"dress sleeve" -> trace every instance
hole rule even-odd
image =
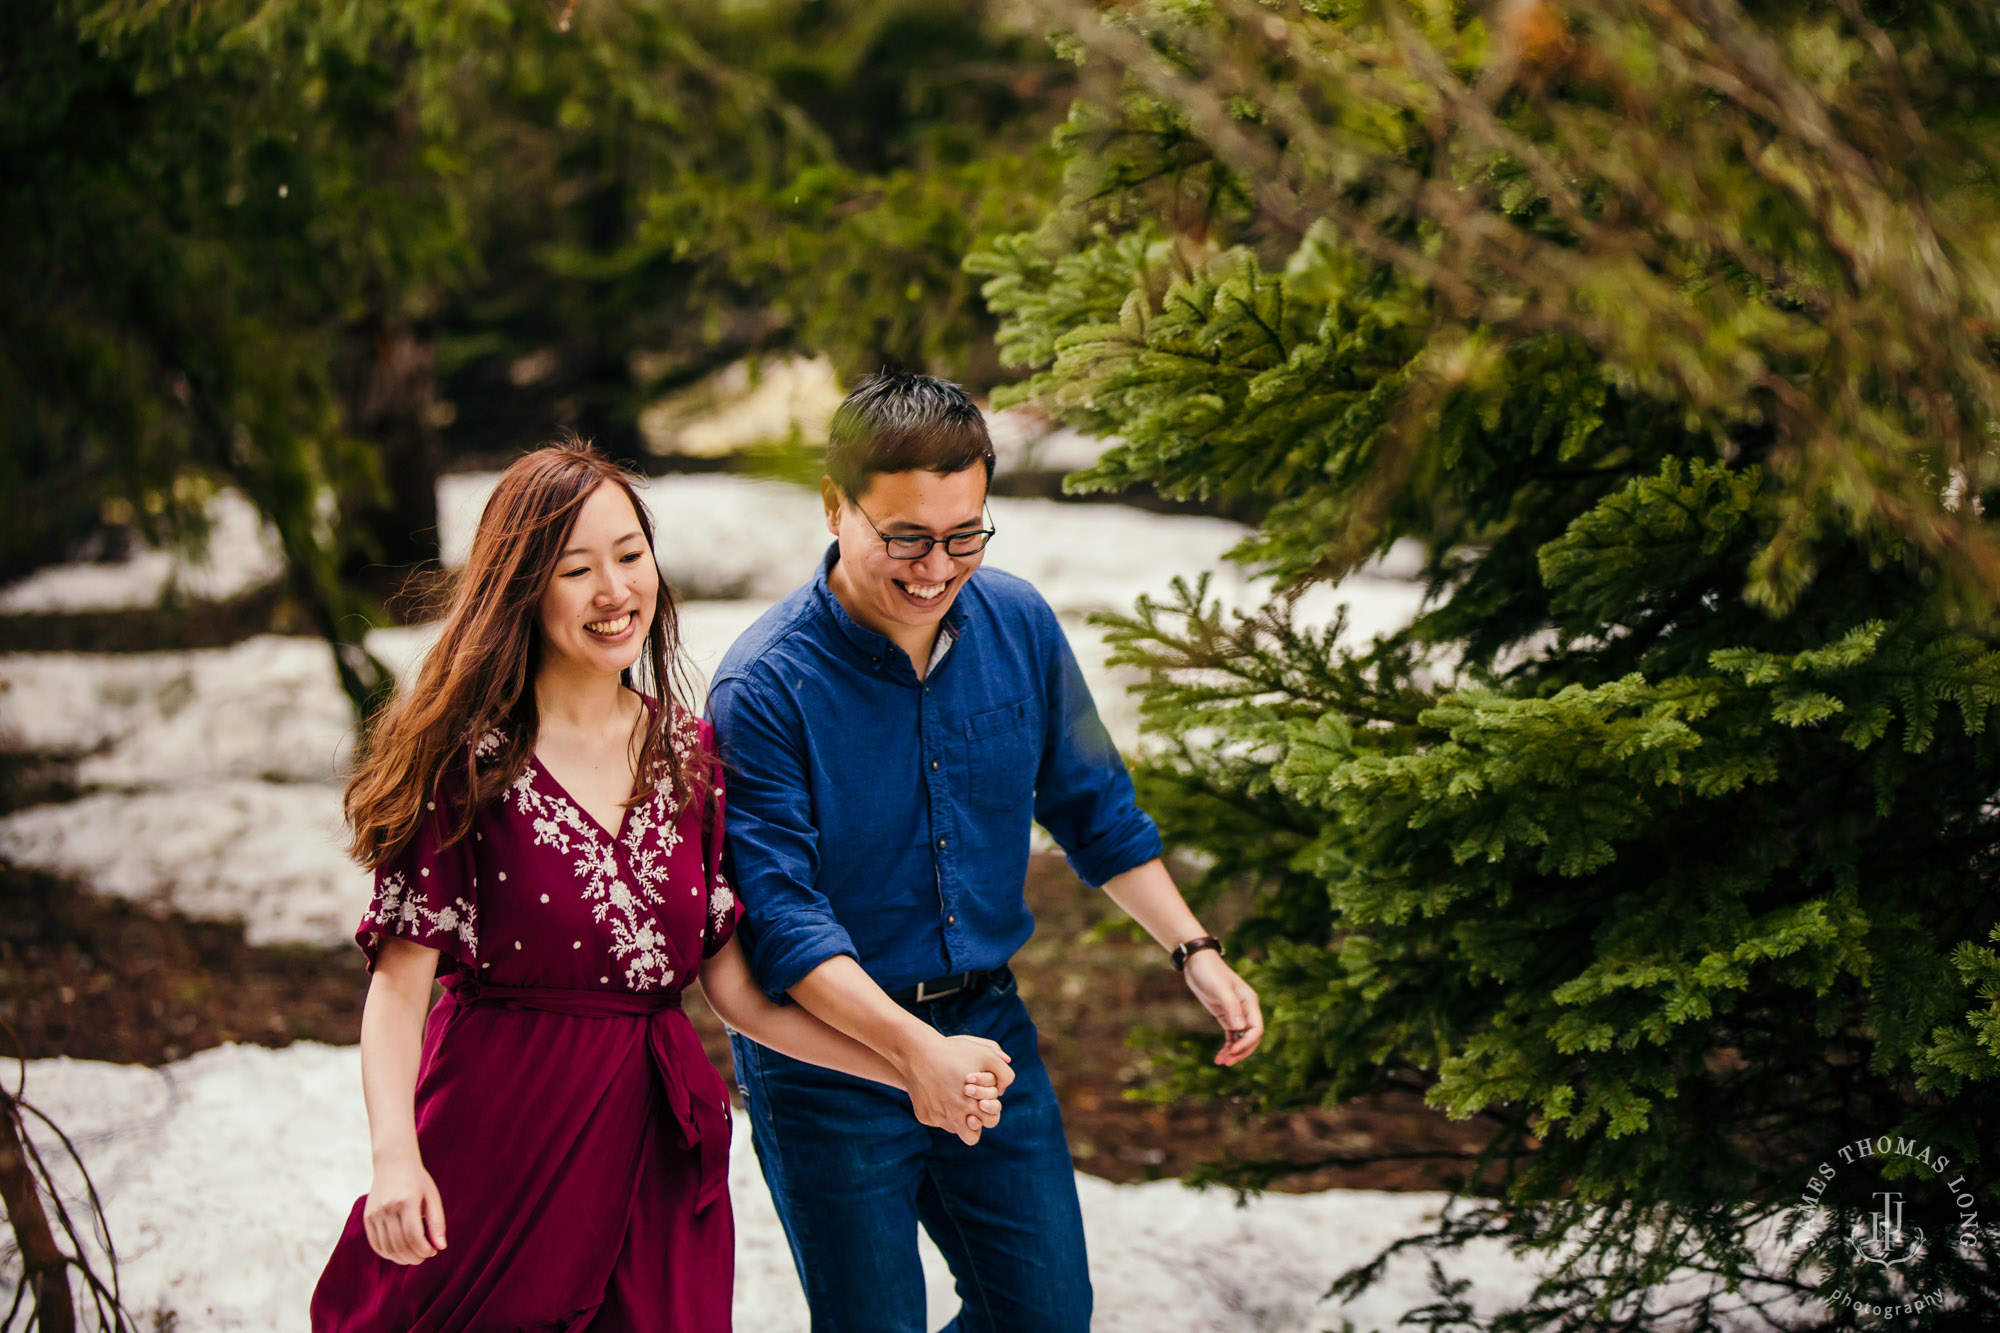
[[[708,778],[710,789],[703,804],[702,843],[708,894],[708,912],[704,927],[702,955],[704,959],[711,957],[732,937],[745,910],[730,884],[725,871],[725,843],[726,805],[723,767],[716,750],[713,729],[704,720],[700,725],[704,751],[711,756]]]
[[[476,974],[478,913],[472,834],[446,847],[450,827],[448,802],[433,792],[416,833],[401,850],[374,870],[374,895],[355,935],[372,972],[378,960],[384,937],[398,936],[440,952],[439,976],[448,975],[454,967]]]

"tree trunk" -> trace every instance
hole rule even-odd
[[[379,561],[384,575],[437,563],[439,559],[436,496],[441,449],[431,420],[435,402],[434,354],[431,346],[406,329],[391,329],[375,336],[364,364],[355,367],[346,390],[351,423],[374,448],[387,496],[352,497],[344,519],[365,534],[342,572],[346,582],[367,586],[379,581],[352,561]]]
[[[22,1132],[15,1102],[6,1091],[0,1089],[0,1197],[13,1230],[23,1262],[23,1280],[34,1298],[39,1333],[74,1333],[76,1321],[67,1272],[69,1259],[57,1246],[38,1195],[37,1184],[22,1142]]]

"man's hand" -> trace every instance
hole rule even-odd
[[[919,1122],[957,1134],[967,1144],[977,1144],[981,1131],[998,1123],[1001,1107],[998,1099],[1014,1079],[1010,1058],[999,1045],[988,1039],[966,1035],[948,1037],[932,1032],[896,1064]]]
[[[1259,1002],[1255,992],[1215,950],[1203,949],[1192,954],[1186,961],[1184,975],[1191,991],[1217,1020],[1225,1033],[1226,1042],[1214,1059],[1218,1065],[1231,1066],[1252,1055],[1260,1043],[1264,1028]]]

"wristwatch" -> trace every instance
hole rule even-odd
[[[1203,936],[1186,941],[1176,947],[1171,954],[1171,962],[1176,971],[1184,971],[1187,960],[1193,953],[1206,949],[1212,949],[1220,956],[1226,956],[1222,942],[1215,937]]]

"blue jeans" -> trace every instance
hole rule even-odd
[[[1093,1306],[1079,1205],[1058,1105],[1037,1048],[1036,1033],[1009,973],[995,982],[910,1009],[947,1036],[968,1033],[994,1039],[1012,1058],[1015,1081],[1003,1098],[1002,1121],[974,1146],[915,1120],[907,1094],[788,1057],[736,1035],[731,1038],[738,1079],[748,1107],[756,1153],[785,1231],[812,1312],[812,1333],[925,1333],[926,1300],[916,1230],[921,1224],[948,1262],[963,1307],[944,1333],[1085,1333]]]

